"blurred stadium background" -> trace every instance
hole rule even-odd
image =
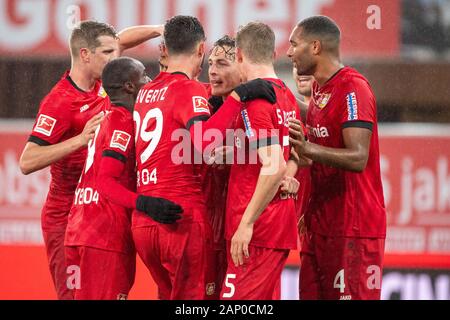
[[[251,20],[265,21],[274,28],[277,38],[277,73],[294,89],[290,63],[286,58],[289,33],[297,21],[311,15],[324,14],[336,19],[343,32],[342,54],[345,63],[358,69],[370,80],[377,98],[380,127],[381,164],[388,215],[388,226],[382,299],[450,299],[450,10],[450,0],[177,0],[0,0],[0,299],[55,299],[46,260],[40,226],[40,209],[46,195],[49,178],[48,169],[25,177],[19,171],[18,160],[42,98],[70,65],[67,44],[70,24],[77,19],[95,19],[113,24],[119,30],[136,24],[158,24],[175,14],[197,15],[204,24],[209,45],[226,33],[233,34],[239,25]],[[299,254],[293,251],[283,274],[282,295],[284,299],[297,299]],[[156,299],[155,287],[143,264],[139,262],[136,283],[130,294],[131,299]],[[152,77],[157,73],[158,43],[156,39],[124,54],[137,57],[144,61]],[[207,81],[205,64],[202,80]]]

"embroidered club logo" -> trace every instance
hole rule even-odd
[[[348,120],[357,120],[358,118],[358,108],[356,96],[355,92],[350,92],[352,93],[347,94],[346,98],[348,115]]]
[[[98,92],[98,96],[99,96],[103,98],[104,98],[108,95],[107,94],[103,87],[101,86]]]
[[[50,136],[54,128],[57,121],[57,120],[53,118],[43,114],[41,114],[38,119],[36,125],[34,129],[34,131],[45,135]]]
[[[194,112],[197,113],[205,112],[209,114],[210,114],[210,111],[208,102],[204,97],[198,96],[194,96],[192,97]]]
[[[215,292],[215,283],[213,282],[209,283],[207,283],[206,288],[206,295],[209,296],[213,295]]]
[[[117,148],[125,152],[129,143],[131,137],[128,133],[118,130],[113,131],[113,136],[110,145],[111,148]]]
[[[321,110],[322,109],[326,106],[330,99],[331,95],[332,94],[324,94],[324,96],[323,94],[319,100],[318,106]]]
[[[117,300],[127,300],[128,296],[127,294],[119,293],[117,296]]]

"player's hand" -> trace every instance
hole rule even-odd
[[[238,96],[241,102],[244,102],[256,99],[264,99],[273,104],[276,102],[276,96],[275,92],[272,82],[258,78],[242,84],[235,88],[233,92]],[[231,94],[235,97],[235,95]]]
[[[303,236],[306,232],[307,231],[305,222],[304,217],[304,215],[302,215],[299,219],[297,226],[298,228],[298,234],[301,236]]]
[[[295,178],[293,177],[285,176],[282,181],[281,184],[281,191],[288,194],[297,194],[300,185],[299,181]]]
[[[244,264],[244,257],[249,259],[249,252],[248,247],[252,237],[253,231],[253,224],[247,224],[241,223],[238,228],[231,240],[231,256],[234,264],[237,267]]]
[[[141,195],[139,195],[136,202],[136,209],[145,213],[149,216],[155,221],[164,224],[171,224],[182,218],[181,217],[183,210],[181,206],[163,198],[152,197]]]
[[[232,159],[232,155],[235,149],[231,146],[221,146],[216,148],[215,148],[212,153],[210,158],[208,159],[207,164],[211,165],[215,167],[228,163],[226,161],[228,157],[228,159]]]
[[[224,102],[223,98],[220,96],[211,96],[208,100],[209,104],[211,105],[214,112],[213,113],[217,111],[222,105]]]
[[[289,121],[289,133],[290,137],[289,140],[297,155],[300,156],[304,154],[306,144],[306,140],[304,135],[302,126],[300,120],[291,118]]]
[[[104,112],[103,111],[94,116],[86,123],[84,128],[82,132],[79,136],[80,140],[82,146],[87,146],[90,140],[93,139],[96,130],[105,116]]]

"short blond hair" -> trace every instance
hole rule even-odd
[[[108,24],[90,20],[86,20],[81,22],[77,27],[73,29],[70,38],[70,50],[72,58],[76,58],[78,53],[81,48],[87,48],[93,51],[102,44],[97,40],[101,36],[109,36],[118,39],[117,31],[112,26]]]
[[[268,25],[261,22],[250,22],[245,25],[240,27],[236,36],[236,46],[241,49],[245,56],[248,57],[251,62],[258,64],[262,64],[273,63],[275,47],[275,35],[272,29]]]

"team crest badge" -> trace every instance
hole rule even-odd
[[[131,137],[128,133],[118,130],[113,131],[113,136],[110,145],[111,148],[117,148],[125,152],[129,143]]]
[[[98,95],[99,96],[103,98],[105,98],[107,95],[106,91],[104,89],[102,85],[99,90]]]
[[[331,94],[326,94],[322,95],[318,102],[318,107],[321,109],[325,108],[325,107],[329,101],[331,97]]]
[[[127,300],[128,297],[127,294],[119,293],[117,296],[117,300]]]
[[[57,121],[57,120],[53,118],[43,114],[41,114],[38,119],[34,129],[34,131],[43,134],[47,136],[50,136],[54,128]]]
[[[213,282],[206,284],[206,295],[209,296],[213,295],[215,292],[215,283]]]

